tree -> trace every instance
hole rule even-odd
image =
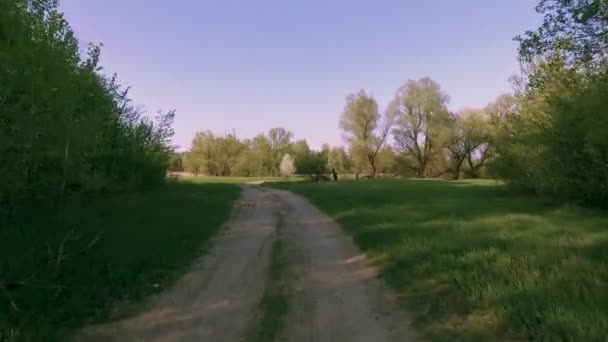
[[[174,152],[170,154],[169,159],[169,163],[168,170],[171,172],[183,172],[184,170],[183,164],[184,160],[184,154],[179,152]]]
[[[309,153],[303,156],[296,161],[296,173],[304,175],[311,181],[317,182],[323,179],[328,172],[327,165],[327,160],[321,151],[310,151]]]
[[[538,75],[544,81],[532,88],[523,96],[519,111],[507,117],[499,127],[496,147],[499,158],[493,163],[493,172],[511,185],[538,193],[544,193],[556,198],[579,201],[586,204],[605,206],[608,201],[608,134],[608,121],[605,114],[605,109],[608,104],[608,66],[601,72],[591,72],[570,68],[562,58],[555,58],[539,64]]]
[[[278,175],[278,165],[280,161],[276,162],[272,143],[265,134],[259,134],[251,140],[250,150],[252,158],[252,165],[254,169],[253,175],[257,176]]]
[[[216,136],[210,131],[197,133],[193,140],[191,149],[186,155],[187,157],[184,164],[186,171],[192,172],[196,174],[201,173],[216,176],[229,176],[234,174],[238,166],[239,157],[246,147],[234,134],[230,134],[223,136]]]
[[[535,10],[545,18],[540,27],[534,31],[527,31],[524,35],[514,38],[520,43],[519,50],[520,58],[525,62],[532,62],[534,58],[540,56],[546,58],[558,54],[566,56],[567,65],[586,65],[597,66],[600,61],[605,60],[608,55],[608,2],[604,0],[541,0]]]
[[[473,177],[478,177],[480,170],[493,155],[492,136],[492,129],[490,119],[484,110],[474,110],[470,109],[461,112],[453,116],[452,127],[449,146],[448,144],[447,148],[450,152],[451,156],[453,179],[460,179],[462,163],[466,160],[468,164],[468,174]]]
[[[369,164],[371,171],[370,177],[374,178],[377,171],[377,165],[376,161],[378,153],[385,142],[394,121],[393,116],[388,111],[381,122],[377,103],[373,96],[369,95],[363,90],[357,93],[349,95],[346,100],[346,105],[342,114],[340,122],[340,127],[345,133],[348,144],[354,149],[365,155],[366,160]]]
[[[389,106],[389,110],[396,118],[396,126],[393,132],[394,138],[398,148],[411,160],[411,166],[418,177],[435,176],[444,170],[440,163],[444,150],[448,143],[450,132],[450,116],[446,106],[449,98],[442,91],[438,83],[429,78],[424,78],[417,81],[410,80],[399,89],[394,99]]]
[[[283,157],[280,164],[280,174],[283,176],[288,177],[294,174],[295,170],[295,166],[293,157],[290,154],[286,153]]]
[[[396,161],[396,154],[393,148],[389,146],[385,146],[379,151],[377,161],[378,168],[378,172],[385,174],[390,174],[394,173],[396,169],[395,165]]]
[[[0,212],[11,212],[18,202],[29,200],[50,200],[60,205],[70,192],[135,189],[160,184],[165,180],[169,154],[173,148],[170,144],[175,111],[163,112],[153,121],[133,104],[128,95],[128,88],[121,87],[116,76],[106,77],[99,66],[101,46],[89,45],[83,56],[75,35],[54,0],[0,1],[0,110],[0,154],[3,158],[0,167]]]
[[[268,133],[268,140],[269,140],[272,158],[271,174],[274,176],[280,174],[280,165],[281,159],[284,154],[288,152],[291,145],[291,141],[293,137],[292,133],[281,127],[271,128]]]
[[[352,161],[346,150],[342,147],[335,147],[329,150],[328,157],[328,168],[336,170],[337,173],[342,174],[349,173],[351,170]]]

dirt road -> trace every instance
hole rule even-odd
[[[206,256],[171,289],[151,301],[148,307],[135,317],[109,324],[88,328],[76,337],[76,341],[144,341],[148,342],[183,341],[242,341],[247,334],[247,330],[255,314],[257,305],[265,289],[267,271],[271,249],[272,236],[275,229],[278,215],[278,204],[275,196],[252,187],[244,187],[242,196],[235,208],[233,217]]]
[[[265,289],[271,247],[280,208],[284,209],[285,237],[288,260],[293,287],[285,329],[280,335],[282,341],[375,341],[413,341],[414,337],[406,316],[399,310],[390,292],[383,287],[375,277],[375,273],[353,244],[333,221],[303,198],[289,192],[262,188],[255,186],[245,186],[242,197],[236,207],[234,216],[207,256],[171,289],[154,299],[138,316],[117,322],[85,329],[75,340],[82,341],[246,341],[252,324],[256,323],[256,307]]]
[[[284,203],[287,227],[286,236],[291,247],[291,260],[295,275],[294,283],[295,289],[292,301],[292,309],[287,321],[283,340],[299,342],[310,341],[320,342],[341,341],[372,341],[376,342],[391,341],[414,341],[414,335],[409,327],[407,317],[399,310],[391,293],[380,284],[376,277],[376,272],[369,266],[364,255],[359,253],[353,243],[330,218],[300,196],[286,191],[272,190]]]

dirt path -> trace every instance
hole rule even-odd
[[[144,341],[148,342],[183,341],[240,341],[244,340],[255,314],[257,305],[265,288],[267,271],[271,249],[271,239],[275,228],[278,215],[278,204],[275,196],[253,187],[246,186],[234,214],[224,231],[214,242],[215,244],[204,259],[197,265],[171,289],[152,300],[150,304],[140,315],[121,321],[86,329],[76,337],[75,341]]]
[[[280,208],[284,210],[284,236],[293,287],[285,329],[280,335],[282,340],[291,342],[368,341],[414,341],[407,317],[398,308],[395,300],[376,278],[374,271],[348,238],[333,221],[303,198],[289,192],[248,185],[244,189],[233,218],[206,257],[173,288],[158,296],[140,315],[114,323],[87,328],[77,336],[76,341],[242,341],[247,339],[252,325],[256,323],[256,309],[265,288],[273,238]]]
[[[290,257],[295,278],[293,282],[295,287],[291,307],[291,313],[287,320],[283,340],[292,342],[309,341],[321,342],[340,341],[414,341],[413,331],[409,326],[407,317],[397,306],[394,296],[380,284],[376,277],[374,269],[370,267],[364,255],[359,253],[353,243],[332,220],[302,197],[286,191],[270,190],[279,196],[284,204],[286,219],[286,233],[287,245],[291,247]]]

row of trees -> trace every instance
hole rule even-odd
[[[363,174],[374,179],[379,172],[420,177],[451,177],[457,179],[463,174],[473,177],[480,177],[484,175],[486,164],[492,161],[495,154],[495,137],[500,120],[516,108],[516,97],[509,95],[503,95],[486,108],[452,113],[446,108],[449,98],[437,83],[429,78],[410,80],[399,89],[384,115],[380,115],[377,103],[373,96],[362,90],[347,97],[340,123],[348,148],[323,146],[319,151],[312,151],[305,140],[294,141],[292,133],[283,128],[272,128],[265,134],[260,134],[252,139],[239,140],[234,133],[218,137],[211,132],[199,132],[193,140],[191,149],[174,163],[173,171],[185,171],[217,176],[276,176],[294,173],[318,175],[332,171],[342,174]],[[293,166],[288,165],[289,160],[293,160]]]
[[[465,172],[471,177],[481,177],[485,166],[495,154],[494,150],[496,126],[501,115],[515,105],[515,96],[503,95],[493,103],[482,109],[470,109],[455,113],[450,112],[447,107],[449,98],[442,90],[438,83],[429,78],[408,81],[399,88],[383,116],[378,111],[378,106],[373,96],[363,91],[350,95],[341,118],[340,125],[346,135],[349,151],[357,151],[366,157],[367,169],[372,177],[376,175],[379,151],[390,150],[395,154],[392,169],[395,173],[407,176],[426,177],[439,177],[450,176],[457,179]],[[391,147],[386,146],[391,136],[393,143]]]
[[[295,140],[292,132],[280,127],[270,129],[267,133],[262,133],[251,139],[238,139],[235,134],[215,135],[211,132],[198,132],[192,142],[191,149],[180,156],[176,155],[171,170],[218,176],[273,176],[288,175],[296,173],[301,174],[319,175],[331,172],[333,170],[337,173],[365,173],[367,169],[367,158],[356,151],[349,151],[342,147],[336,147],[332,148],[325,144],[318,152],[310,148],[306,140]],[[394,158],[392,150],[386,148],[379,151],[378,166],[381,172],[391,172]]]
[[[0,2],[0,214],[9,214],[23,201],[45,199],[62,199],[68,192],[113,189],[139,188],[160,183],[165,179],[174,112],[159,112],[155,121],[150,120],[128,98],[128,89],[121,87],[116,77],[105,77],[99,68],[100,46],[89,45],[85,59],[80,56],[78,40],[53,0],[14,0]]]

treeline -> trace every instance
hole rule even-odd
[[[128,95],[128,88],[121,87],[116,76],[106,78],[99,67],[100,46],[89,45],[85,59],[81,57],[79,44],[68,23],[57,8],[57,0],[14,0],[0,2],[0,214],[10,214],[18,204],[24,201],[47,199],[54,200],[60,199],[70,192],[132,189],[159,184],[165,180],[174,112],[159,112],[154,122],[134,105]]]
[[[448,97],[436,82],[428,78],[416,81],[409,81],[400,89],[384,115],[380,115],[375,98],[364,91],[349,95],[339,124],[346,137],[346,147],[332,147],[325,145],[318,151],[312,150],[305,140],[294,141],[292,133],[283,128],[273,128],[266,134],[260,134],[252,139],[239,139],[233,134],[217,136],[210,132],[199,132],[193,140],[191,149],[181,157],[176,155],[171,170],[216,176],[279,176],[293,173],[318,176],[331,173],[360,175],[373,178],[379,173],[405,176],[458,178],[463,174],[473,178],[487,175],[486,166],[495,157],[494,136],[498,119],[514,109],[515,97],[508,95],[501,96],[496,102],[483,109],[451,113],[447,108]],[[293,167],[281,168],[282,164],[289,165],[289,160],[293,160]]]
[[[196,174],[202,174],[214,176],[283,176],[297,174],[319,175],[329,173],[333,170],[341,174],[349,173],[362,174],[367,170],[366,160],[361,158],[342,147],[331,147],[324,144],[320,150],[312,150],[305,139],[295,140],[293,133],[281,127],[271,129],[266,133],[262,133],[251,139],[239,139],[235,134],[215,135],[211,132],[201,132],[196,134],[190,150],[182,154],[173,154],[171,166],[171,171],[184,171]],[[386,148],[380,152],[380,170],[384,172],[392,172],[394,154],[391,149]]]

